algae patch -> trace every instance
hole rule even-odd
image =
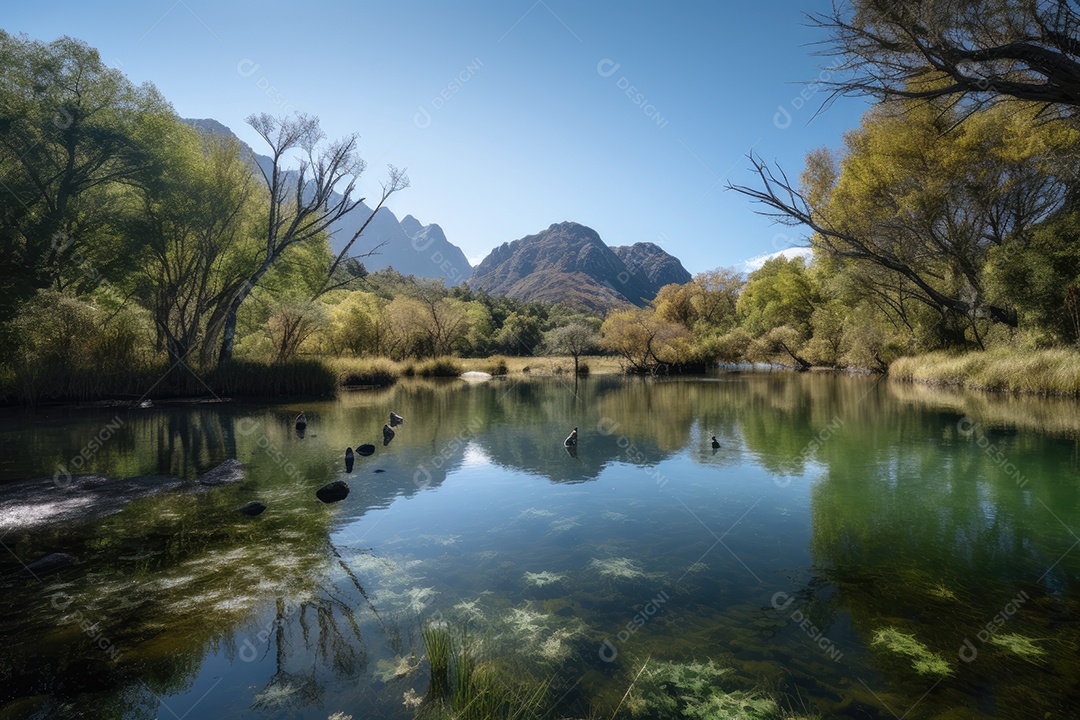
[[[991,637],[990,642],[1011,652],[1026,659],[1034,659],[1046,655],[1046,651],[1034,644],[1031,639],[1018,634],[996,634]]]
[[[526,585],[541,587],[561,582],[566,576],[563,574],[559,574],[548,571],[544,571],[537,573],[525,572],[523,577]]]
[[[889,627],[876,630],[871,645],[883,645],[890,651],[908,658],[912,661],[912,666],[919,674],[939,676],[947,676],[952,674],[953,670],[941,656],[933,652],[925,645],[912,635],[904,633],[894,628]]]

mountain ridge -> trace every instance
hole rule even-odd
[[[603,311],[614,307],[634,305],[644,306],[655,297],[659,287],[671,278],[685,276],[685,282],[691,278],[679,260],[652,243],[640,243],[620,249],[626,260],[615,249],[606,245],[595,230],[575,222],[553,223],[544,231],[505,243],[493,249],[473,271],[469,286],[499,296],[506,296],[525,301],[561,302],[592,311]]]

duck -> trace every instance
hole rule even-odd
[[[382,431],[383,435],[383,443],[385,447],[390,444],[396,433],[388,424],[384,424]]]
[[[390,412],[389,416],[390,420],[390,427],[392,428],[403,424],[403,417],[399,415],[394,412]]]
[[[577,446],[578,436],[578,428],[575,427],[569,435],[564,441],[564,447],[573,447]]]
[[[711,445],[713,449],[717,449],[721,447],[720,443],[717,439],[715,435],[713,435],[711,439]]]
[[[307,419],[305,414],[302,410],[298,415],[295,420],[295,426],[297,430],[302,430],[306,428],[307,424]]]

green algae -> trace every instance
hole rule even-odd
[[[884,645],[889,651],[910,658],[913,667],[919,674],[943,677],[953,674],[953,670],[941,656],[933,652],[913,635],[904,633],[890,626],[876,630],[871,645]]]
[[[995,634],[990,638],[990,642],[1015,654],[1026,659],[1035,659],[1046,655],[1046,651],[1034,644],[1033,640],[1018,634],[1013,633],[1009,634]]]

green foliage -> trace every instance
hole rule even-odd
[[[744,328],[756,335],[761,335],[781,326],[789,326],[801,333],[808,333],[811,318],[818,300],[817,288],[806,270],[805,263],[801,257],[790,258],[778,257],[769,260],[760,268],[751,273],[745,287],[739,297],[737,307]]]
[[[146,361],[154,356],[146,341],[146,318],[133,309],[123,308],[110,314],[97,303],[85,301],[57,291],[41,290],[21,308],[20,313],[5,326],[14,343],[4,373],[4,386],[0,396],[13,397],[24,403],[33,403],[42,399],[85,400],[108,394],[137,394],[152,386],[153,380],[160,376],[162,368]],[[142,373],[132,371],[143,367]]]

